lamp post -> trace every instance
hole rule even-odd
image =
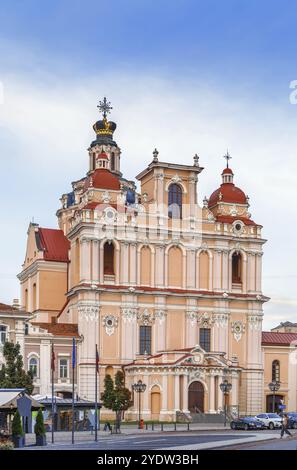
[[[280,383],[275,380],[274,380],[268,384],[270,390],[273,394],[273,409],[272,411],[274,414],[275,410],[275,393],[279,390],[280,386]]]
[[[140,430],[141,422],[141,393],[144,393],[146,389],[146,384],[145,384],[140,380],[138,380],[138,382],[132,385],[132,388],[134,392],[138,393],[138,411],[139,417],[138,422],[139,420],[138,427]]]
[[[220,385],[220,388],[223,393],[224,399],[224,427],[226,427],[227,421],[227,415],[226,402],[226,398],[228,394],[231,390],[232,388],[232,384],[227,381],[229,380],[225,379]]]

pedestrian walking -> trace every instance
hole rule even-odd
[[[288,429],[288,415],[284,413],[282,421],[281,433],[280,438],[283,438],[283,436],[285,433],[291,437],[292,437],[292,435]]]

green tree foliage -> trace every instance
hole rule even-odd
[[[110,375],[106,375],[104,382],[104,391],[101,396],[102,402],[105,407],[112,410],[116,413],[116,426],[118,430],[120,427],[121,419],[123,411],[125,411],[132,405],[131,396],[131,391],[125,387],[125,377],[122,371],[118,371],[115,376],[114,382]]]
[[[28,394],[31,394],[34,388],[33,383],[33,378],[31,372],[26,372],[23,368],[23,361],[22,357],[20,353],[20,345],[9,342],[5,342],[3,349],[3,355],[6,363],[2,367],[0,373],[0,388],[24,388]]]
[[[21,418],[18,410],[17,410],[14,415],[12,423],[12,435],[15,436],[19,436],[19,437],[24,435],[23,431],[22,426]]]
[[[39,409],[39,410],[36,417],[36,422],[34,428],[34,432],[36,435],[43,436],[47,433],[46,432],[44,424],[43,414],[41,409]]]

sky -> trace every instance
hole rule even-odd
[[[122,150],[122,172],[131,179],[151,161],[153,148],[158,147],[160,160],[190,164],[195,153],[200,156],[200,164],[205,168],[199,178],[198,193],[200,202],[219,186],[227,147],[232,157],[231,165],[235,175],[235,183],[249,195],[253,220],[262,225],[264,238],[268,240],[264,247],[263,268],[263,293],[272,299],[264,307],[264,328],[268,329],[285,320],[297,321],[296,266],[296,211],[296,150],[297,104],[290,84],[297,79],[296,55],[297,31],[296,27],[297,5],[295,1],[255,0],[103,0],[54,0],[42,3],[34,0],[1,0],[0,16],[0,153],[2,181],[0,186],[1,208],[0,231],[0,302],[9,303],[20,295],[17,277],[24,259],[28,224],[33,220],[42,226],[55,228],[57,224],[55,213],[60,206],[59,197],[71,189],[71,182],[84,176],[88,168],[87,148],[94,137],[92,125],[98,118],[97,104],[105,95],[113,104],[112,118],[118,126],[114,136]]]

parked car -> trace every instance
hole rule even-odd
[[[287,412],[288,418],[288,427],[292,429],[297,429],[297,413],[295,412],[289,412],[288,414]]]
[[[255,429],[253,430],[265,429],[265,427],[264,423],[260,421],[260,420],[253,417],[241,417],[243,418],[238,418],[231,421],[230,425],[231,429],[235,430],[238,429],[246,430]]]
[[[282,424],[282,419],[278,414],[274,413],[260,413],[262,414],[258,414],[255,418],[261,420],[264,424],[267,429],[271,429],[280,428]]]

